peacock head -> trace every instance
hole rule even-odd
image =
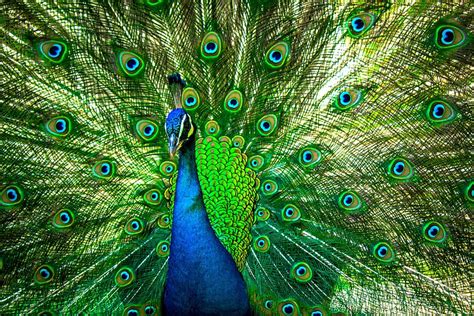
[[[166,132],[168,137],[168,141],[169,151],[170,155],[174,156],[184,143],[193,136],[195,129],[190,115],[186,113],[184,109],[180,108],[176,108],[169,113],[166,119],[165,126]]]

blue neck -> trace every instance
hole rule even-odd
[[[245,315],[249,313],[248,299],[244,281],[231,256],[217,238],[209,222],[204,204],[196,168],[194,136],[183,147],[180,152],[178,175],[175,194],[170,252],[164,298],[165,311],[167,315]]]

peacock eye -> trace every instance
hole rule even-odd
[[[284,301],[280,303],[279,304],[278,309],[279,315],[284,315],[289,316],[298,315],[299,313],[299,311],[297,303],[291,300],[292,301]]]
[[[248,161],[248,167],[253,170],[256,171],[260,170],[260,169],[263,165],[264,161],[263,157],[259,155],[255,155],[257,156],[252,156]]]
[[[74,223],[75,218],[74,214],[71,210],[67,209],[63,209],[57,212],[56,212],[52,220],[52,224],[57,228],[64,228],[71,227]]]
[[[127,316],[139,316],[139,311],[136,309],[131,309],[127,311]]]
[[[434,100],[429,103],[426,109],[425,113],[427,118],[431,123],[435,124],[439,124],[441,125],[446,124],[454,120],[457,114],[453,106],[445,101],[441,100]]]
[[[176,171],[176,164],[170,161],[166,161],[162,163],[161,162],[159,169],[162,175],[169,177],[170,176]]]
[[[162,241],[160,241],[156,247],[156,252],[159,257],[167,257],[169,254],[170,243],[168,241],[164,240]]]
[[[267,309],[271,309],[273,306],[273,301],[271,300],[266,300],[264,303],[264,307]]]
[[[52,281],[54,276],[54,270],[51,266],[47,265],[42,265],[36,269],[34,277],[35,282],[39,284],[44,284],[48,283]]]
[[[155,313],[156,312],[156,308],[153,306],[146,306],[144,309],[146,315],[151,315]]]
[[[63,62],[68,51],[68,47],[64,42],[56,40],[49,40],[40,43],[39,48],[40,53],[42,57],[46,60],[55,64],[59,64]]]
[[[124,287],[130,285],[135,279],[135,275],[132,269],[128,267],[121,267],[117,272],[115,276],[115,282],[118,287]]]
[[[221,40],[218,34],[214,32],[208,32],[204,37],[201,43],[201,56],[206,59],[213,59],[218,58],[221,53],[222,49],[221,45]]]
[[[457,47],[461,45],[465,42],[466,35],[464,31],[458,27],[451,25],[441,25],[436,29],[435,34],[435,42],[438,47],[442,49],[445,49]]]
[[[401,158],[395,158],[389,163],[388,172],[389,176],[390,176],[395,179],[400,180],[405,180],[409,179],[413,176],[414,172],[412,165],[405,159]]]
[[[306,263],[304,262],[296,262],[292,267],[290,273],[291,278],[295,279],[297,282],[304,283],[311,281],[313,275],[311,267]]]
[[[142,309],[141,306],[137,305],[134,305],[126,307],[122,315],[127,316],[139,316],[143,313],[141,313]]]
[[[299,161],[302,166],[306,168],[310,168],[316,166],[321,161],[322,155],[319,149],[312,147],[306,147],[301,150],[299,156]]]
[[[24,197],[24,196],[23,192],[21,188],[15,185],[9,185],[2,190],[0,204],[3,206],[14,206],[19,204],[23,201]]]
[[[245,143],[245,139],[241,136],[234,136],[232,139],[232,143],[234,147],[241,149],[242,149]]]
[[[278,120],[276,116],[272,114],[269,114],[259,119],[257,123],[257,128],[259,132],[262,136],[267,136],[272,134],[275,130],[276,129]]]
[[[224,109],[229,112],[234,113],[240,111],[242,107],[243,102],[243,98],[242,93],[238,90],[233,90],[229,92],[224,100]]]
[[[282,213],[282,217],[283,221],[290,222],[294,222],[299,220],[301,216],[301,214],[300,210],[296,206],[291,204],[288,204],[283,208]]]
[[[425,239],[431,242],[437,243],[441,243],[445,241],[447,236],[446,230],[443,225],[437,222],[433,221],[430,221],[423,225],[423,235]]]
[[[150,120],[144,119],[146,120],[141,120],[136,123],[135,128],[137,134],[141,140],[146,142],[154,140],[158,134],[158,128],[156,123]]]
[[[183,103],[186,110],[195,110],[200,104],[200,99],[199,95],[195,89],[190,87],[183,89],[182,98],[182,103]]]
[[[275,181],[271,180],[265,180],[262,185],[262,190],[264,195],[272,195],[278,191],[278,185]]]
[[[322,306],[318,305],[319,306],[312,307],[311,310],[311,316],[325,316],[326,314],[326,313]]]
[[[256,211],[256,219],[259,221],[265,221],[269,219],[270,215],[270,211],[262,207],[258,207]]]
[[[158,226],[161,228],[168,228],[170,225],[170,218],[168,214],[164,214],[160,216],[158,220]]]
[[[118,63],[121,70],[125,76],[130,77],[135,77],[142,73],[143,69],[144,71],[145,64],[142,58],[138,55],[132,52],[121,52],[118,56]]]
[[[46,123],[45,128],[46,126],[46,131],[53,136],[60,137],[64,137],[68,135],[70,133],[72,126],[70,119],[64,116],[59,116],[51,119]]]
[[[278,69],[284,66],[285,63],[288,57],[290,49],[288,44],[282,41],[275,44],[268,49],[265,55],[265,63],[269,68],[274,69]]]
[[[253,246],[256,251],[264,253],[269,251],[271,243],[268,237],[264,235],[257,237],[254,241]]]
[[[155,206],[160,204],[162,199],[162,194],[156,189],[151,189],[146,192],[145,193],[143,197],[144,197],[145,204],[146,203],[150,205]]]
[[[343,191],[339,196],[338,201],[338,207],[344,211],[351,212],[358,210],[362,207],[362,202],[358,194],[352,191]]]
[[[346,88],[337,95],[337,97],[334,102],[334,105],[336,109],[344,111],[351,109],[360,104],[363,98],[362,97],[362,91],[351,88]]]
[[[384,242],[378,242],[373,248],[372,255],[378,260],[385,263],[389,263],[395,259],[395,254],[392,248],[388,243]]]
[[[356,38],[360,37],[364,34],[370,29],[372,28],[375,22],[375,15],[368,13],[363,12],[349,17],[346,23],[346,26],[348,30],[349,36]]]
[[[111,161],[107,160],[103,160],[96,163],[92,169],[93,173],[94,176],[99,179],[103,179],[107,180],[112,178],[115,175],[116,171],[115,163]]]
[[[220,128],[217,122],[212,120],[208,122],[207,122],[205,126],[205,130],[208,135],[216,136],[219,134],[220,130]]]
[[[126,224],[124,229],[126,233],[130,235],[134,235],[142,233],[144,229],[144,224],[143,222],[140,218],[134,217],[130,219],[129,219]]]

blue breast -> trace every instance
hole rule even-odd
[[[164,299],[165,313],[169,315],[249,315],[249,309],[248,298],[244,281],[231,256],[217,238],[209,222],[203,201],[197,174],[193,146],[181,153],[175,197],[170,253]]]

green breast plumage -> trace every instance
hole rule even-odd
[[[257,192],[260,182],[254,171],[247,167],[247,156],[239,149],[243,144],[243,138],[238,136],[234,137],[234,143],[227,135],[217,138],[213,136],[205,136],[196,140],[196,158],[199,180],[207,213],[212,227],[220,241],[233,257],[239,270],[243,269],[252,240],[251,229],[255,221],[254,213],[257,196]],[[167,195],[171,202],[170,210],[173,208],[174,193],[177,173],[172,179],[172,184]]]

